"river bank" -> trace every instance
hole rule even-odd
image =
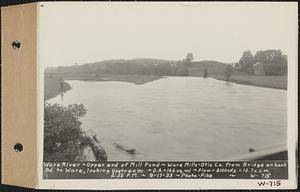
[[[44,83],[44,99],[45,101],[49,99],[53,98],[60,94],[62,93],[60,92],[65,92],[71,89],[71,86],[66,82],[57,78],[50,76],[46,76],[45,74]]]
[[[124,82],[133,83],[139,85],[154,81],[165,77],[164,76],[146,75],[132,75],[104,74],[100,74],[96,75],[92,74],[64,74],[64,80],[71,80],[94,81],[120,81]],[[229,82],[240,84],[247,85],[270,88],[278,89],[287,90],[287,76],[259,76],[243,74],[235,74],[230,77]],[[63,81],[63,89],[61,89],[61,82],[59,73],[52,75],[45,75],[45,83],[44,96],[45,100],[50,99],[60,94],[62,90],[65,92],[71,89],[71,86],[67,82]],[[212,75],[211,77],[222,81],[226,81],[224,75]],[[197,75],[190,75],[190,77],[194,77]],[[196,76],[199,77],[199,74]]]
[[[54,104],[47,103],[44,107],[44,154],[43,156],[45,161],[106,161],[108,158],[107,153],[101,145],[99,140],[96,134],[92,135],[85,132],[82,127],[82,123],[80,119],[81,118],[86,115],[86,110],[83,104],[72,104],[65,106]]]
[[[128,75],[110,74],[64,74],[64,79],[67,80],[73,80],[92,81],[119,81],[131,83],[138,85],[144,84],[149,82],[154,81],[165,77],[161,76],[155,75],[136,75],[132,74]]]
[[[96,74],[98,75],[92,74],[64,74],[63,77],[62,87],[61,86],[61,82],[60,78],[63,76],[61,74],[45,74],[44,83],[44,100],[47,100],[55,97],[60,94],[61,94],[62,91],[65,92],[71,89],[71,86],[66,82],[64,81],[69,80],[94,81],[119,81],[131,83],[138,85],[144,84],[150,82],[163,78],[165,78],[163,76],[151,75],[128,75],[108,74],[110,75],[104,74]]]
[[[239,84],[255,86],[262,87],[270,88],[287,90],[287,76],[262,76],[248,75],[244,74],[242,75],[232,75],[229,80],[229,82],[231,82]],[[225,77],[220,75],[212,77],[218,80],[226,81]]]

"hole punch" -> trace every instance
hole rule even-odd
[[[16,40],[12,42],[12,48],[15,49],[20,49],[21,47],[21,43],[17,40]]]
[[[23,149],[23,145],[19,143],[18,143],[14,145],[14,151],[17,152],[21,152]]]

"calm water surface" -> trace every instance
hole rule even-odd
[[[82,125],[84,130],[96,133],[107,153],[110,160],[227,160],[239,155],[247,153],[250,147],[258,150],[286,143],[287,116],[286,91],[274,89],[228,83],[209,78],[185,77],[168,77],[141,85],[122,82],[102,82],[68,81],[73,88],[64,94],[63,101],[59,95],[47,102],[52,103],[59,103],[65,105],[79,103],[83,104],[87,110],[86,116],[82,118]],[[116,147],[116,143],[130,149],[135,149],[138,154],[132,155]]]

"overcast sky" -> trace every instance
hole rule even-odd
[[[71,65],[75,63],[82,64],[89,62],[113,59],[154,58],[173,60],[182,60],[188,52],[193,53],[195,60],[215,60],[228,63],[238,61],[244,50],[251,50],[254,55],[257,50],[270,49],[281,49],[284,53],[288,48],[288,38],[294,33],[291,26],[295,26],[297,19],[295,15],[297,9],[296,4],[278,3],[242,3],[199,3],[191,5],[182,3],[99,3],[92,2],[78,3],[52,3],[44,3],[39,12],[39,47],[40,61],[46,66]]]

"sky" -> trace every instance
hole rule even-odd
[[[188,52],[193,53],[194,61],[207,60],[214,60],[227,63],[237,62],[244,51],[251,50],[253,55],[257,50],[274,49],[281,49],[284,53],[288,50],[291,36],[295,34],[293,30],[297,24],[297,4],[293,3],[206,3],[202,2],[194,3],[134,3],[64,2],[41,3],[39,10],[39,59],[46,67],[55,66],[63,66],[114,59],[153,58],[171,60],[183,60]]]

